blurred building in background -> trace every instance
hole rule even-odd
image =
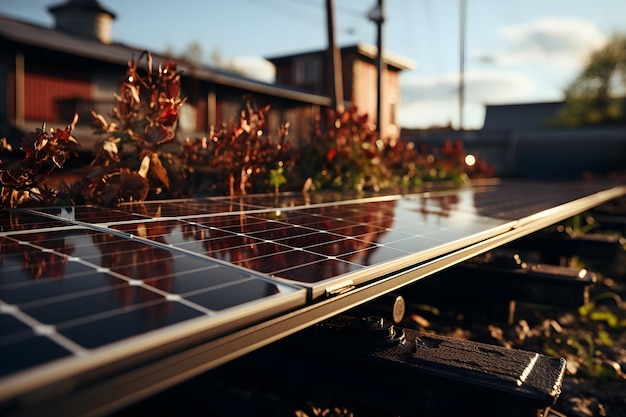
[[[77,112],[81,118],[74,133],[87,153],[96,145],[88,109],[107,116],[115,104],[114,96],[129,63],[144,52],[133,46],[112,41],[111,25],[117,15],[94,0],[68,0],[47,9],[55,18],[54,28],[47,28],[0,16],[0,78],[3,82],[0,92],[0,137],[6,136],[14,149],[18,149],[22,135],[46,124],[50,127],[64,128]],[[468,131],[449,128],[427,129],[403,129],[397,125],[397,113],[400,100],[399,73],[414,66],[412,60],[384,51],[381,93],[381,137],[386,138],[402,138],[427,147],[440,146],[447,140],[462,140],[467,150],[494,167],[497,176],[568,177],[589,173],[626,170],[626,130],[619,126],[602,126],[582,128],[554,128],[549,123],[562,108],[563,102],[486,105],[485,126],[480,130]],[[247,97],[260,106],[271,105],[266,127],[271,134],[284,122],[290,122],[290,141],[307,138],[312,119],[333,106],[332,65],[328,49],[265,58],[276,67],[276,83],[262,82],[237,73],[177,58],[181,78],[182,94],[188,101],[182,106],[177,129],[178,139],[199,138],[206,135],[212,126],[237,116]],[[359,113],[368,115],[373,124],[377,124],[377,48],[365,43],[340,48],[344,104],[356,106]],[[155,68],[170,58],[156,51],[151,51]]]
[[[341,48],[340,50],[343,85],[343,95],[346,105],[354,105],[360,113],[366,113],[370,119],[375,123],[377,100],[377,71],[376,58],[379,50],[374,46],[362,43]],[[320,50],[266,58],[276,66],[276,82],[283,85],[287,85],[326,96],[331,96],[333,87],[331,75],[333,70],[328,50]],[[411,69],[414,65],[413,61],[407,58],[387,52],[383,52],[383,69],[381,92],[381,136],[395,139],[399,137],[400,129],[398,125],[397,116],[400,97],[399,73],[403,70]]]
[[[505,177],[548,178],[557,179],[578,178],[588,175],[604,175],[626,171],[626,129],[619,125],[603,125],[567,128],[555,126],[554,121],[564,106],[565,102],[539,102],[531,103],[487,105],[484,126],[479,130],[461,131],[450,128],[428,129],[402,129],[402,139],[412,141],[423,148],[441,147],[446,141],[462,141],[467,152],[473,154],[493,167],[497,176]]]
[[[70,0],[49,8],[55,19],[54,28],[47,28],[0,16],[0,79],[5,80],[0,92],[0,137],[6,136],[16,149],[24,133],[46,124],[50,127],[64,128],[72,119],[75,112],[81,117],[74,133],[87,152],[95,145],[88,108],[107,116],[115,104],[114,95],[130,61],[138,58],[143,51],[133,46],[112,41],[111,24],[117,16],[94,0]],[[177,128],[179,139],[200,137],[207,134],[211,126],[237,116],[246,98],[250,98],[260,106],[270,104],[271,109],[267,116],[269,132],[277,130],[282,122],[290,122],[290,138],[295,141],[308,135],[312,118],[332,105],[329,88],[330,69],[323,51],[314,53],[304,53],[273,59],[278,74],[276,83],[268,83],[248,78],[236,73],[176,58],[181,73],[182,96],[189,98],[182,107]],[[345,100],[354,102],[361,112],[375,113],[376,93],[376,68],[373,64],[377,49],[366,44],[343,49]],[[406,59],[384,55],[387,66],[385,85],[384,133],[397,137],[399,133],[396,118],[399,91],[398,72],[411,64]],[[156,51],[151,51],[155,69],[169,57]]]

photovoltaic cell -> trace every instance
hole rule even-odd
[[[458,244],[466,244],[506,227],[519,216],[525,216],[551,208],[553,202],[566,203],[581,192],[581,187],[529,186],[521,182],[505,192],[499,185],[407,195],[376,195],[372,193],[353,198],[340,199],[337,193],[321,193],[307,199],[301,194],[289,194],[280,199],[272,195],[259,195],[205,199],[190,204],[166,201],[127,205],[120,209],[145,213],[174,214],[176,220],[153,218],[152,222],[120,222],[109,227],[129,234],[147,236],[179,249],[210,257],[275,277],[318,288],[313,294],[320,294],[329,281],[350,275],[358,281],[361,268],[414,258],[416,262],[425,260],[420,255],[435,256]],[[207,210],[217,207],[223,210]]]
[[[86,357],[91,350],[193,319],[219,317],[220,312],[237,308],[247,303],[298,292],[293,288],[269,281],[266,277],[207,258],[178,251],[147,237],[173,229],[170,224],[163,225],[163,230],[150,227],[152,223],[132,223],[132,233],[115,232],[104,226],[83,227],[86,218],[94,218],[105,222],[136,220],[137,216],[113,209],[110,216],[104,214],[109,209],[80,207],[71,217],[55,209],[41,209],[43,216],[33,212],[10,212],[12,225],[18,224],[13,220],[20,219],[19,227],[7,228],[0,237],[2,252],[0,268],[0,315],[3,333],[0,343],[0,355],[3,359],[1,375],[27,370],[32,366],[68,356]],[[66,220],[58,220],[48,216],[58,216]],[[34,352],[45,348],[48,353]]]
[[[58,208],[54,207],[50,208],[37,209],[36,212],[59,217],[63,219],[90,224],[102,223],[120,221],[125,221],[149,219],[150,216],[135,212],[130,212],[116,209],[94,206],[78,206],[74,207]]]
[[[344,193],[328,192],[292,193],[126,203],[114,208],[89,206],[9,210],[0,212],[0,358],[0,403],[7,400],[10,392],[24,392],[47,371],[50,380],[66,378],[76,369],[89,369],[89,364],[123,359],[189,338],[212,340],[236,330],[315,303],[331,288],[365,283],[508,232],[535,217],[618,185],[603,183],[533,183],[509,181],[450,190],[428,191],[416,194]]]
[[[45,218],[35,214],[24,211],[14,210],[3,210],[2,215],[0,218],[0,233],[17,232],[27,230],[44,229],[65,226],[64,222],[58,219]]]
[[[29,330],[18,334],[13,334],[10,336],[17,336],[2,342],[0,349],[1,353],[5,359],[0,370],[0,377],[7,376],[11,374],[59,359],[71,356],[72,352],[44,336],[38,336],[34,332]]]

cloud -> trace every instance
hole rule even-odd
[[[517,101],[530,99],[536,91],[536,84],[534,80],[522,73],[514,71],[480,70],[472,70],[467,73],[465,78],[466,92],[466,100],[484,103],[489,103]]]
[[[402,101],[399,111],[399,122],[402,127],[428,127],[432,125],[444,125],[449,123],[458,124],[459,114],[459,78],[457,73],[448,73],[440,75],[425,76],[413,74],[408,74],[401,79]],[[482,126],[484,119],[484,104],[491,104],[534,101],[537,87],[534,81],[520,72],[496,70],[471,70],[465,73],[464,128],[476,128]]]
[[[535,87],[534,81],[524,74],[515,71],[487,70],[473,69],[466,72],[464,76],[465,92],[466,99],[474,101],[489,101],[489,102],[513,99],[530,94]],[[439,75],[429,75],[425,76],[414,74],[408,74],[402,78],[402,94],[403,100],[409,102],[417,100],[434,99],[440,99],[452,96],[458,96],[460,82],[458,73],[452,72]]]
[[[451,100],[446,101],[442,100],[424,100],[410,103],[403,105],[399,110],[398,117],[400,126],[404,128],[418,128],[422,129],[445,126],[451,124],[455,127],[458,127],[459,113],[459,107],[458,103]],[[483,125],[484,121],[485,107],[481,104],[469,102],[464,107],[464,129],[480,129]]]
[[[590,53],[604,46],[608,39],[594,23],[583,19],[547,17],[525,23],[502,27],[498,32],[506,45],[498,50],[470,51],[473,57],[491,65],[477,65],[468,69],[465,74],[465,90],[464,123],[466,128],[479,128],[483,124],[485,104],[504,104],[556,100],[561,100],[563,88],[576,72],[583,68]],[[434,125],[445,125],[450,122],[458,127],[459,111],[459,76],[457,72],[433,75],[419,75],[414,71],[401,75],[402,101],[399,111],[400,126],[425,128]]]
[[[251,56],[238,56],[231,59],[232,65],[244,71],[246,75],[250,78],[270,83],[273,83],[275,79],[275,68],[273,64],[263,58]]]
[[[506,47],[498,51],[492,52],[478,51],[473,54],[477,58],[506,65],[529,64],[545,64],[553,66],[580,67],[592,51],[602,47],[607,42],[607,38],[595,23],[583,19],[560,17],[545,17],[531,22],[507,26],[500,29],[499,34],[507,43]]]

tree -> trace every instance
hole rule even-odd
[[[211,53],[209,62],[211,66],[223,69],[230,72],[244,76],[248,76],[247,72],[244,69],[237,66],[233,59],[229,59],[224,57],[220,48],[218,47],[214,47]]]
[[[236,64],[233,59],[225,57],[220,48],[216,46],[212,50],[208,57],[208,61],[204,59],[204,51],[200,42],[196,40],[187,44],[183,51],[179,53],[174,50],[176,49],[169,44],[165,49],[164,55],[177,59],[181,59],[198,66],[206,64],[210,65],[212,67],[221,69],[243,76],[248,76],[247,71]]]
[[[197,65],[202,65],[203,61],[204,61],[203,56],[204,55],[202,46],[199,41],[191,41],[186,47],[184,51],[181,56],[185,59]]]
[[[605,124],[626,123],[626,115],[624,107],[624,96],[626,92],[626,36],[614,36],[604,47],[592,53],[586,66],[582,72],[572,84],[565,90],[565,105],[556,122],[559,126],[578,126],[598,124]]]

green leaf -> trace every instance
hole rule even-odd
[[[600,330],[597,335],[601,342],[606,346],[611,346],[613,345],[613,341],[610,336],[606,331],[602,330]]]
[[[618,319],[614,313],[610,311],[594,311],[590,313],[590,318],[595,321],[605,321],[609,326],[613,328],[617,326]]]

